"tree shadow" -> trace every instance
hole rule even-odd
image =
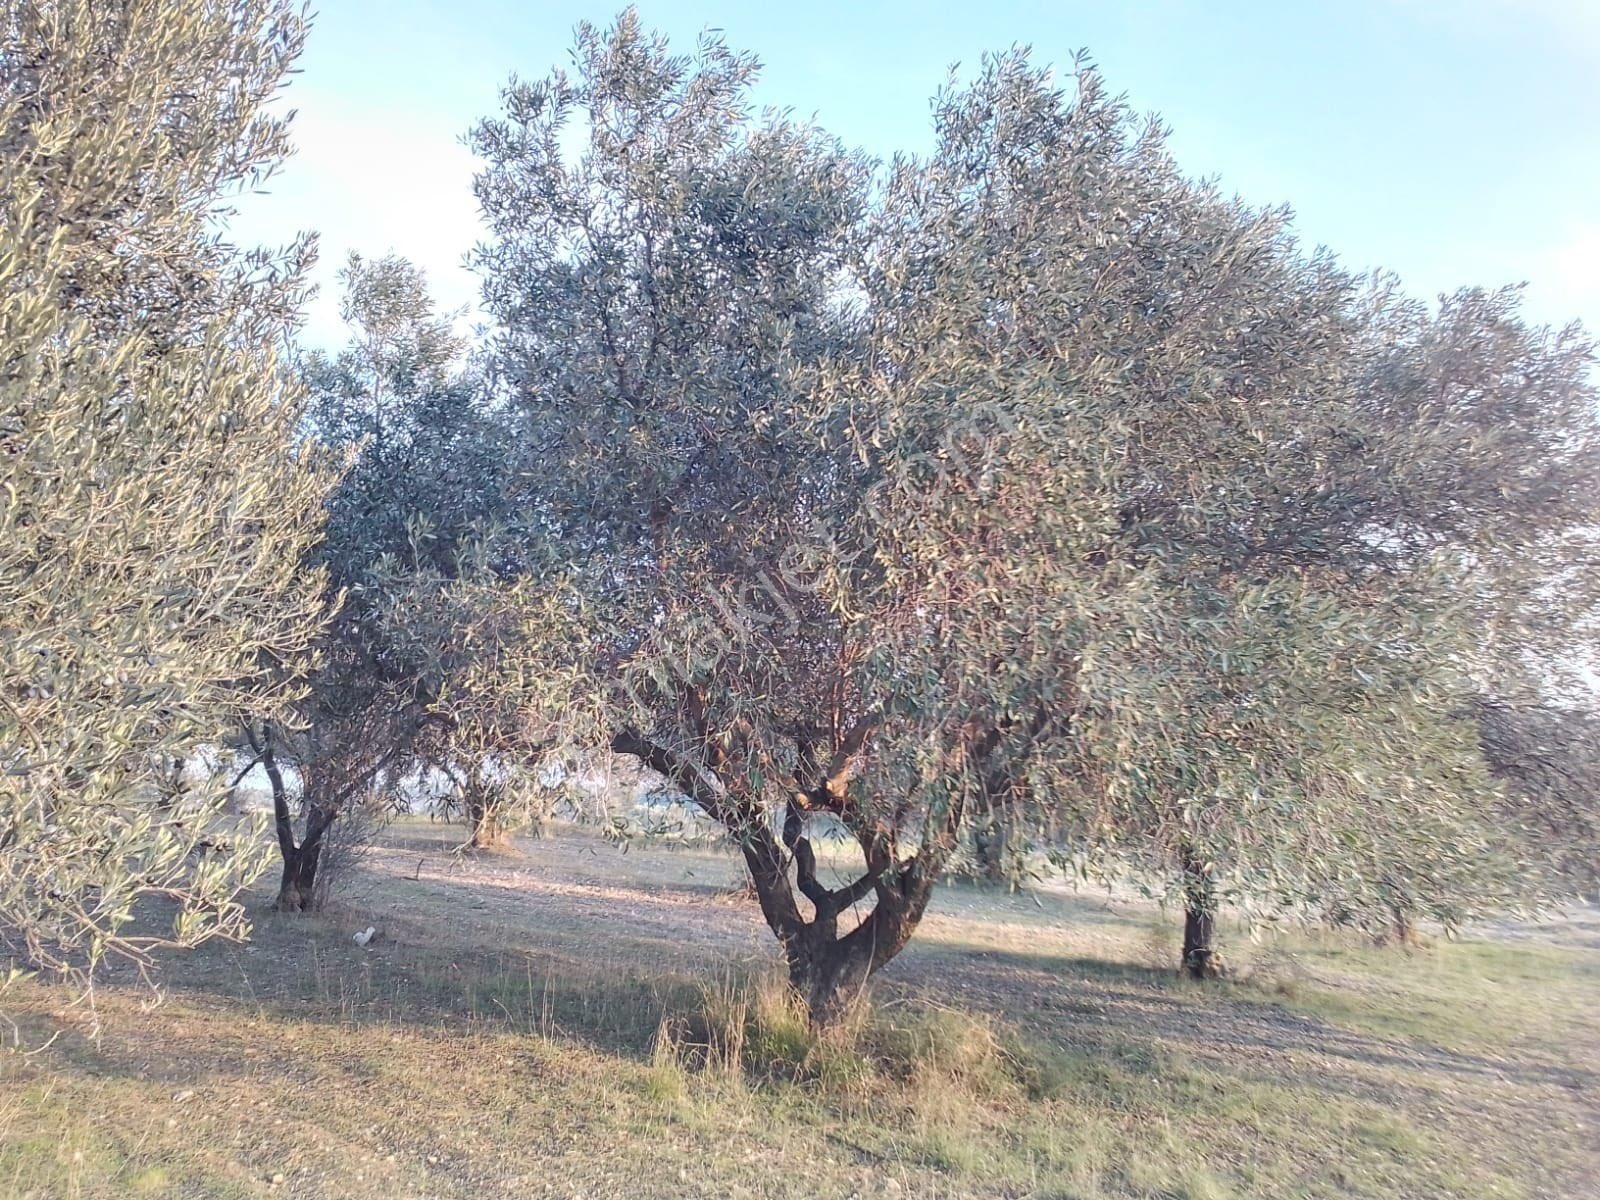
[[[663,1013],[682,1013],[699,1002],[703,983],[718,972],[759,969],[756,954],[744,960],[694,951],[717,938],[667,939],[663,928],[696,920],[683,911],[690,907],[760,919],[716,900],[714,883],[668,884],[624,891],[623,899],[659,908],[640,929],[617,910],[618,898],[571,882],[543,893],[510,883],[437,877],[389,882],[427,891],[431,913],[411,915],[402,907],[383,912],[361,903],[335,903],[322,913],[279,913],[270,906],[270,890],[257,888],[249,904],[253,929],[248,944],[213,940],[190,950],[160,952],[151,1003],[162,997],[247,1018],[299,1022],[352,1031],[374,1026],[504,1032],[570,1040],[636,1059],[647,1058]],[[542,906],[560,915],[546,926],[560,935],[524,945],[505,944],[510,929],[492,924],[497,904],[514,899],[532,911],[521,914],[536,923]],[[146,987],[136,969],[110,963],[99,980],[99,990],[137,995]],[[68,1055],[87,1069],[102,1070],[108,1061],[104,1044],[84,1044]],[[152,932],[171,922],[160,900],[143,905],[134,925]],[[366,947],[356,944],[350,934],[371,924],[380,930]]]
[[[321,1027],[332,1046],[342,1034],[380,1027],[499,1032],[576,1042],[637,1061],[647,1061],[661,1019],[695,1010],[708,979],[777,969],[778,952],[755,906],[718,899],[727,881],[543,876],[535,854],[509,879],[457,868],[443,837],[389,841],[390,869],[362,874],[356,896],[322,914],[278,914],[266,907],[270,888],[254,894],[254,935],[248,946],[219,942],[161,956],[160,986],[165,995],[242,1020],[269,1018]],[[1128,1044],[1170,1045],[1243,1079],[1310,1086],[1341,1095],[1392,1104],[1397,1075],[1445,1084],[1449,1078],[1590,1090],[1600,1082],[1592,1070],[1526,1060],[1508,1061],[1346,1029],[1235,984],[1192,984],[1173,969],[1106,957],[997,946],[955,936],[945,927],[936,937],[918,938],[877,980],[879,995],[927,999],[991,1016],[1052,1045],[1125,1059]],[[162,1071],[162,1065],[68,1038],[62,1050],[85,1071]],[[219,1073],[257,1069],[221,1044],[203,1065]],[[125,969],[111,971],[103,987],[138,988],[137,978]],[[370,945],[357,946],[350,934],[371,924],[380,930]],[[415,879],[402,872],[401,859],[423,849]],[[172,1077],[193,1077],[193,1056]],[[155,925],[161,915],[150,910],[140,920]],[[566,847],[567,867],[582,851]]]
[[[1240,1050],[1253,1059],[1274,1059],[1274,1069],[1259,1076],[1264,1081],[1283,1081],[1285,1071],[1332,1092],[1379,1100],[1392,1099],[1393,1085],[1354,1078],[1344,1067],[1354,1064],[1383,1070],[1470,1079],[1491,1085],[1507,1082],[1528,1086],[1555,1086],[1588,1093],[1600,1086],[1600,1072],[1577,1066],[1471,1053],[1421,1040],[1352,1030],[1231,981],[1193,982],[1177,971],[1122,961],[947,942],[909,959],[908,984],[982,1005],[987,995],[992,1013],[1089,1048],[1130,1033],[1153,1037],[1195,1053],[1228,1060],[1229,1070],[1238,1070]]]

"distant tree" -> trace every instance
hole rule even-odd
[[[1548,697],[1582,693],[1578,669],[1594,640],[1600,610],[1600,488],[1600,399],[1593,384],[1593,345],[1577,326],[1554,330],[1530,326],[1519,317],[1517,290],[1462,290],[1430,308],[1400,296],[1390,279],[1370,283],[1358,308],[1367,350],[1352,361],[1363,474],[1352,469],[1341,489],[1357,522],[1320,532],[1315,552],[1346,571],[1366,573],[1384,584],[1433,573],[1449,611],[1434,618],[1458,629],[1450,645],[1435,648],[1455,677],[1451,693],[1437,693],[1429,709],[1452,727],[1449,756],[1475,751],[1469,775],[1437,776],[1447,759],[1438,752],[1375,791],[1362,835],[1346,844],[1369,859],[1358,872],[1331,873],[1323,885],[1341,916],[1405,941],[1421,916],[1452,925],[1489,912],[1537,907],[1572,888],[1561,868],[1595,849],[1575,806],[1577,791],[1519,778],[1506,755],[1513,745],[1533,752],[1541,729],[1552,755],[1538,770],[1520,753],[1520,770],[1582,772],[1572,751],[1583,716]],[[1428,778],[1455,798],[1408,807],[1399,797]],[[1480,781],[1485,766],[1493,786],[1486,791]]]
[[[518,515],[511,509],[512,431],[482,372],[464,358],[464,344],[433,304],[421,272],[400,257],[352,258],[342,275],[345,317],[355,333],[350,346],[333,358],[313,353],[304,365],[313,395],[306,425],[308,438],[354,454],[350,470],[331,499],[328,537],[317,553],[346,599],[302,716],[306,729],[282,740],[296,748],[305,790],[298,805],[304,830],[296,843],[290,812],[285,888],[281,903],[292,907],[317,894],[303,876],[315,873],[319,839],[377,778],[410,769],[437,769],[455,785],[444,807],[467,821],[471,847],[491,845],[545,804],[528,779],[547,746],[512,689],[532,666],[514,667],[522,598],[515,562],[489,556],[490,532]]]
[[[91,968],[109,952],[145,962],[148,948],[246,930],[236,892],[265,865],[252,838],[235,837],[215,820],[226,798],[222,785],[191,783],[176,802],[163,804],[161,777],[199,745],[222,735],[240,711],[278,713],[295,695],[326,616],[323,574],[300,569],[323,527],[323,501],[334,476],[293,442],[303,400],[278,355],[298,311],[307,242],[277,256],[239,253],[217,233],[226,197],[270,174],[289,147],[284,116],[266,111],[300,48],[306,26],[299,8],[282,0],[187,0],[137,5],[71,0],[26,0],[0,5],[0,417],[0,936],[25,963]],[[176,909],[169,935],[129,932],[136,903],[159,896]]]
[[[463,360],[465,344],[432,302],[422,272],[397,255],[368,260],[353,254],[341,274],[343,315],[353,330],[352,344],[335,356],[313,351],[300,366],[311,395],[301,433],[306,443],[349,458],[348,470],[328,501],[327,537],[310,554],[342,604],[324,639],[322,661],[291,723],[252,723],[252,747],[268,764],[292,765],[302,782],[298,792],[273,781],[274,815],[283,869],[278,906],[292,911],[312,906],[327,890],[318,885],[322,848],[352,806],[371,806],[373,789],[409,769],[435,761],[449,765],[462,750],[447,721],[432,713],[439,686],[403,625],[415,615],[394,599],[437,572],[453,573],[476,528],[498,510],[508,458],[505,427],[493,414],[486,384]]]
[[[532,698],[558,682],[559,660],[547,661],[542,635],[567,623],[568,614],[551,610],[551,594],[532,580],[517,577],[478,556],[482,542],[466,545],[462,561],[453,572],[424,571],[393,579],[385,592],[384,627],[392,645],[414,665],[419,693],[428,697],[425,715],[432,725],[418,747],[418,758],[449,779],[452,789],[442,802],[446,813],[460,818],[468,827],[467,849],[485,849],[501,844],[516,830],[541,821],[552,800],[539,780],[548,760],[564,742],[560,713]]]
[[[508,459],[504,427],[491,414],[486,384],[465,359],[466,344],[432,302],[424,275],[408,261],[393,255],[371,260],[352,254],[340,274],[343,315],[353,334],[350,344],[332,358],[319,350],[308,354],[301,368],[310,392],[304,432],[311,442],[353,454],[353,465],[330,500],[328,536],[319,551],[335,585],[351,591],[358,612],[365,606],[365,587],[378,563],[387,557],[407,570],[430,564],[448,569],[472,527],[497,510]]]
[[[273,806],[274,839],[280,854],[281,876],[275,906],[282,911],[302,911],[319,907],[330,893],[330,882],[323,870],[325,848],[336,837],[353,853],[358,852],[353,830],[337,828],[351,813],[361,810],[363,832],[371,834],[396,801],[383,788],[407,766],[425,717],[420,705],[394,698],[403,689],[374,686],[349,659],[335,668],[325,663],[318,675],[314,705],[303,702],[288,719],[276,721],[249,716],[243,723],[244,740],[252,763],[260,765],[268,779]],[[324,646],[331,657],[349,653],[350,646]],[[297,782],[292,786],[285,778],[284,769],[292,769]]]

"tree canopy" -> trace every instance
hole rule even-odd
[[[612,29],[579,28],[575,75],[515,84],[472,142],[488,164],[477,186],[494,234],[479,260],[499,334],[493,355],[518,415],[526,506],[516,555],[566,588],[550,659],[581,662],[584,685],[556,700],[670,778],[738,838],[795,982],[819,1012],[904,945],[970,811],[1087,864],[1165,866],[1186,888],[1288,903],[1388,903],[1397,874],[1450,881],[1448,888],[1413,887],[1408,900],[1441,914],[1475,894],[1504,900],[1516,863],[1494,850],[1494,795],[1467,703],[1476,684],[1554,657],[1594,595],[1573,548],[1593,544],[1599,439],[1582,335],[1527,329],[1510,293],[1462,292],[1433,312],[1297,243],[1286,212],[1255,209],[1178,169],[1159,123],[1140,119],[1082,62],[1062,84],[1019,51],[987,59],[973,82],[953,81],[934,103],[935,151],[877,171],[813,127],[750,108],[754,62],[713,37],[679,57],[627,12]],[[862,867],[835,885],[819,879],[806,820],[826,812],[861,844]]]

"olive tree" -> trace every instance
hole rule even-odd
[[[693,57],[675,56],[628,12],[609,30],[579,27],[575,72],[507,88],[504,117],[481,124],[472,145],[488,164],[477,188],[494,236],[481,255],[487,305],[501,324],[495,358],[516,407],[528,508],[515,547],[530,572],[558,581],[572,629],[546,640],[549,658],[571,666],[557,694],[618,752],[639,758],[726,828],[740,847],[768,922],[784,948],[792,980],[820,1020],[832,1015],[852,988],[902,948],[921,916],[954,820],[938,815],[899,852],[911,819],[896,827],[858,797],[852,779],[884,722],[873,697],[856,690],[860,648],[825,586],[827,523],[819,515],[854,498],[836,489],[833,459],[796,421],[807,399],[794,389],[788,364],[813,364],[860,334],[840,285],[858,249],[858,228],[866,206],[867,166],[816,129],[749,108],[755,61],[708,36]],[[862,870],[836,887],[823,877],[804,831],[807,812],[838,813],[861,843]],[[874,906],[857,924],[847,916],[863,900]]]
[[[1344,563],[1330,549],[1364,544],[1372,527],[1360,493],[1374,467],[1370,427],[1348,382],[1365,351],[1359,286],[1324,255],[1301,251],[1282,212],[1254,210],[1176,168],[1158,124],[1140,120],[1081,64],[1064,90],[1019,52],[986,61],[973,84],[948,88],[935,105],[936,149],[926,162],[903,160],[891,174],[863,281],[871,325],[866,353],[817,374],[812,391],[865,499],[837,540],[856,547],[852,606],[875,628],[871,692],[923,734],[905,743],[899,778],[922,786],[941,762],[962,761],[979,827],[1050,833],[1082,864],[1127,862],[1177,875],[1190,903],[1190,968],[1206,971],[1217,883],[1288,900],[1315,890],[1311,865],[1348,867],[1347,834],[1361,826],[1379,776],[1406,777],[1454,737],[1460,759],[1429,794],[1437,803],[1473,764],[1463,731],[1434,728],[1430,700],[1455,696],[1449,658],[1458,632],[1436,564],[1388,579],[1353,552]]]
[[[1318,551],[1350,570],[1364,566],[1386,584],[1434,570],[1444,589],[1457,637],[1435,651],[1454,674],[1453,694],[1436,693],[1427,710],[1447,726],[1450,739],[1398,780],[1382,785],[1365,810],[1366,824],[1351,845],[1368,859],[1361,871],[1326,877],[1325,892],[1342,918],[1407,941],[1417,915],[1452,925],[1488,912],[1534,908],[1571,890],[1574,878],[1564,869],[1594,850],[1574,807],[1575,789],[1549,786],[1559,772],[1572,777],[1581,715],[1554,697],[1577,695],[1581,661],[1594,639],[1600,580],[1592,566],[1600,546],[1600,415],[1593,379],[1593,346],[1579,327],[1539,328],[1520,318],[1517,290],[1464,289],[1428,306],[1405,298],[1393,280],[1380,277],[1366,287],[1359,307],[1365,350],[1354,358],[1354,402],[1369,472],[1344,487],[1360,522],[1340,536],[1322,535]],[[1470,775],[1442,783],[1446,800],[1409,810],[1396,795],[1466,751]],[[1544,768],[1530,767],[1546,751]]]
[[[278,712],[294,695],[325,617],[325,580],[300,566],[320,533],[331,474],[293,440],[302,400],[279,355],[297,310],[307,243],[279,255],[241,254],[218,233],[226,197],[268,175],[288,149],[284,115],[267,110],[304,38],[303,14],[284,0],[181,0],[160,4],[106,4],[83,0],[28,0],[0,5],[0,360],[0,710],[0,934],[25,963],[90,968],[109,951],[144,962],[149,946],[245,930],[236,892],[264,865],[254,840],[217,827],[224,788],[192,786],[177,806],[160,804],[160,770],[226,731],[238,712]],[[138,901],[155,896],[172,902],[172,930],[129,929]]]
[[[1395,931],[1405,936],[1413,913],[1455,922],[1490,910],[1535,908],[1582,885],[1581,861],[1594,856],[1593,821],[1583,818],[1583,715],[1569,699],[1584,692],[1580,666],[1594,646],[1600,609],[1600,488],[1600,390],[1594,386],[1594,344],[1576,324],[1557,329],[1533,326],[1520,316],[1518,290],[1462,290],[1430,308],[1396,299],[1382,287],[1374,350],[1363,378],[1366,405],[1406,452],[1389,472],[1393,483],[1375,513],[1386,546],[1402,564],[1419,553],[1449,556],[1471,635],[1460,657],[1472,690],[1456,714],[1472,725],[1498,794],[1478,814],[1489,826],[1472,872],[1441,873],[1437,859],[1414,859],[1422,838],[1404,847],[1417,869],[1399,862],[1384,876]]]
[[[541,824],[552,799],[541,779],[548,765],[572,741],[571,722],[560,705],[542,697],[562,694],[564,674],[561,658],[548,652],[547,641],[572,620],[557,593],[485,554],[485,546],[502,537],[494,526],[484,526],[480,540],[463,543],[457,564],[449,572],[433,568],[386,576],[380,620],[386,640],[414,671],[416,693],[427,699],[421,714],[427,728],[416,743],[415,760],[443,774],[454,788],[444,801],[445,811],[464,820],[470,833],[463,848],[477,850],[501,845],[517,827]]]
[[[1384,479],[1370,500],[1370,528],[1380,535],[1384,560],[1409,569],[1421,556],[1446,556],[1463,582],[1457,598],[1470,608],[1473,635],[1466,664],[1480,690],[1521,704],[1582,690],[1581,667],[1600,633],[1600,573],[1594,569],[1600,539],[1600,391],[1595,384],[1595,344],[1577,323],[1555,329],[1531,324],[1521,317],[1519,289],[1464,289],[1428,306],[1405,299],[1389,280],[1378,280],[1367,301],[1372,345],[1358,378],[1363,410],[1382,433]]]
[[[1052,778],[1079,861],[1098,850],[1172,873],[1187,912],[1186,965],[1199,975],[1216,967],[1209,940],[1219,891],[1284,907],[1328,900],[1388,912],[1400,899],[1449,921],[1526,898],[1527,847],[1511,838],[1465,702],[1483,682],[1569,659],[1595,609],[1600,420],[1582,331],[1533,329],[1518,319],[1514,292],[1461,291],[1432,308],[1406,300],[1391,280],[1353,278],[1325,253],[1299,248],[1285,212],[1255,210],[1177,171],[1156,122],[1138,122],[1090,70],[1078,70],[1066,95],[1018,54],[990,62],[973,88],[951,90],[935,111],[941,142],[930,163],[909,166],[884,209],[893,221],[875,294],[893,349],[847,391],[845,434],[889,479],[920,450],[938,461],[937,488],[894,484],[893,558],[945,589],[956,635],[948,649],[930,634],[925,597],[907,629],[933,670],[1016,678],[1023,729],[1063,735],[1030,769]],[[963,368],[962,403],[1010,432],[964,448],[930,436]],[[1040,794],[1007,769],[978,791],[1014,811]],[[1011,493],[1009,511],[951,503],[953,483],[981,496]],[[1025,717],[1024,693],[1058,697],[1052,716]]]
[[[361,804],[382,811],[382,783],[420,765],[450,764],[463,753],[463,742],[436,710],[441,682],[427,660],[437,630],[409,629],[408,622],[424,623],[424,610],[396,600],[417,593],[419,579],[453,571],[478,525],[498,510],[507,462],[504,428],[493,412],[487,385],[464,359],[465,344],[432,302],[422,272],[395,255],[368,260],[353,254],[341,274],[342,314],[352,329],[352,342],[335,356],[311,352],[299,366],[310,396],[301,434],[307,444],[348,457],[347,471],[328,500],[328,532],[310,556],[342,603],[323,640],[323,658],[290,722],[249,722],[248,737],[272,781],[275,827],[283,866],[278,907],[293,910],[311,907],[325,890],[321,868],[323,848]],[[282,765],[293,765],[302,783],[297,793],[283,784]]]
[[[1481,697],[1474,705],[1483,752],[1495,777],[1502,782],[1506,802],[1497,825],[1527,847],[1525,863],[1539,874],[1536,883],[1557,897],[1600,894],[1600,717],[1591,709],[1549,702],[1519,704]]]
[[[967,818],[1018,843],[1049,836],[1082,864],[1170,871],[1189,912],[1188,969],[1212,972],[1211,924],[1221,899],[1375,902],[1393,877],[1433,862],[1458,899],[1514,876],[1487,816],[1496,793],[1463,705],[1486,662],[1476,625],[1512,591],[1486,582],[1487,539],[1514,535],[1508,509],[1544,496],[1570,541],[1583,507],[1568,485],[1583,468],[1579,343],[1499,327],[1497,345],[1524,351],[1429,391],[1453,367],[1428,334],[1478,294],[1428,315],[1297,243],[1286,212],[1255,209],[1181,173],[1156,122],[1141,120],[1082,63],[1062,86],[1020,52],[985,60],[975,80],[939,94],[932,154],[896,160],[875,188],[866,165],[811,128],[747,109],[754,62],[710,38],[693,58],[675,57],[628,12],[608,31],[580,28],[576,74],[508,88],[505,117],[478,128],[479,194],[495,235],[481,255],[487,303],[501,325],[495,356],[518,416],[526,510],[510,555],[550,581],[565,628],[546,650],[571,668],[536,703],[570,705],[724,824],[741,847],[765,916],[816,1019],[823,1020],[911,938]],[[1483,454],[1497,409],[1532,410],[1556,398],[1577,442],[1541,430],[1517,445],[1552,450],[1561,479],[1497,476],[1514,453]],[[809,832],[818,813],[837,819],[859,844],[860,867],[825,880]],[[1448,459],[1482,463],[1469,487],[1446,491]],[[1497,489],[1510,489],[1500,520],[1465,523]]]

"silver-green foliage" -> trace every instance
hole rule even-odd
[[[840,907],[875,900],[864,934],[873,968],[900,948],[968,811],[1103,864],[1188,865],[1238,892],[1289,902],[1385,903],[1399,874],[1433,907],[1513,896],[1519,849],[1496,836],[1495,797],[1465,702],[1482,679],[1555,653],[1592,603],[1593,580],[1578,569],[1600,523],[1590,480],[1600,451],[1583,337],[1526,328],[1508,294],[1465,292],[1431,312],[1297,244],[1286,212],[1254,209],[1177,168],[1158,123],[1142,121],[1085,66],[1061,83],[1017,52],[986,61],[974,81],[940,93],[931,156],[897,159],[881,179],[814,129],[748,108],[753,62],[713,40],[685,59],[644,33],[630,11],[610,31],[580,30],[576,74],[509,88],[505,117],[478,128],[479,194],[495,233],[481,260],[526,451],[518,476],[530,496],[512,558],[562,595],[547,653],[574,668],[542,699],[604,726],[740,834],[770,922],[797,962],[833,939]],[[863,873],[832,888],[817,880],[802,817],[824,810],[862,843]],[[762,818],[786,808],[782,841]]]
[[[330,474],[292,447],[301,400],[277,356],[297,308],[306,244],[277,257],[239,254],[217,234],[223,198],[262,179],[288,150],[284,120],[265,111],[304,38],[304,16],[285,0],[10,0],[0,8],[0,398],[0,923],[13,954],[60,968],[92,963],[109,951],[140,957],[153,941],[185,942],[245,928],[235,892],[262,864],[260,842],[215,828],[221,790],[199,787],[177,809],[157,804],[157,772],[222,730],[236,712],[270,712],[290,695],[324,616],[324,578],[299,567],[319,534]],[[126,928],[137,901],[155,895],[171,900],[172,928]]]
[[[524,606],[532,601],[530,581],[488,550],[501,526],[516,522],[514,429],[483,372],[463,359],[465,346],[431,302],[422,273],[397,256],[365,260],[353,256],[344,274],[345,314],[356,335],[351,345],[334,359],[314,354],[305,366],[313,397],[307,431],[318,443],[353,447],[357,454],[330,502],[329,532],[321,554],[337,582],[348,589],[346,604],[331,632],[333,646],[304,711],[311,732],[342,770],[359,763],[433,764],[461,785],[460,804],[492,827],[514,820],[519,801],[538,797],[504,785],[514,766],[541,757],[546,741],[527,695],[555,666],[523,651]],[[371,718],[385,708],[393,715],[381,724]]]
[[[1549,702],[1516,704],[1502,700],[1480,699],[1474,706],[1483,752],[1504,793],[1498,825],[1535,852],[1530,857],[1536,884],[1558,894],[1581,893],[1592,897],[1600,887],[1600,717],[1593,711]]]
[[[1020,53],[989,60],[971,87],[951,87],[935,106],[937,149],[927,161],[902,161],[891,174],[863,287],[872,321],[869,351],[815,377],[831,438],[851,451],[867,499],[840,540],[858,543],[854,608],[874,630],[870,689],[920,729],[987,731],[1004,762],[976,796],[1013,827],[1056,830],[1065,851],[1094,860],[1194,866],[1247,896],[1387,904],[1398,876],[1416,905],[1451,915],[1516,900],[1531,847],[1506,835],[1466,702],[1476,681],[1557,659],[1593,612],[1600,439],[1588,344],[1576,328],[1552,333],[1522,324],[1511,293],[1461,292],[1432,312],[1297,245],[1285,212],[1256,210],[1178,171],[1158,124],[1138,120],[1090,68],[1073,72],[1064,90]],[[927,779],[932,742],[910,743],[892,795]]]

